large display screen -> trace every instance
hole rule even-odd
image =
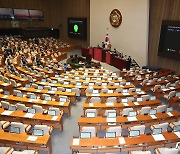
[[[44,20],[43,12],[39,10],[29,10],[30,19],[34,20],[38,20],[39,21]]]
[[[82,39],[86,40],[87,38],[87,19],[85,18],[68,18],[68,37],[76,38],[78,39]]]
[[[13,10],[10,8],[0,8],[0,19],[7,20],[13,20],[14,19]]]
[[[29,20],[30,18],[29,14],[29,10],[23,9],[14,9],[14,16],[15,20]]]
[[[158,53],[158,56],[162,56],[164,57],[171,58],[175,59],[180,60],[180,21],[162,21],[160,37]]]

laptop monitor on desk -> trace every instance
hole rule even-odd
[[[90,139],[91,137],[91,132],[81,132],[80,134],[80,138],[83,139]]]
[[[45,101],[51,101],[53,99],[49,96],[46,96],[45,99]]]
[[[57,87],[52,87],[51,90],[53,91],[57,91]]]
[[[67,88],[66,91],[67,92],[72,92],[72,89]]]
[[[8,110],[11,111],[15,111],[16,110],[16,106],[14,105],[9,105]]]
[[[155,109],[151,109],[149,113],[151,115],[155,115],[157,112],[157,110]]]
[[[15,95],[17,95],[17,97],[23,97],[23,94],[19,92]]]
[[[92,94],[93,93],[94,94],[98,94],[99,92],[99,90],[93,90]]]
[[[60,97],[59,101],[62,102],[67,102],[67,98],[61,97]]]
[[[96,113],[94,112],[86,112],[86,117],[89,118],[95,118],[96,117]]]
[[[48,115],[55,116],[56,116],[56,111],[54,110],[48,110]]]
[[[140,130],[131,130],[129,133],[129,137],[135,137],[140,136]]]
[[[43,88],[43,86],[39,85],[38,88],[38,90],[42,90]]]
[[[10,129],[10,133],[20,134],[20,128],[18,127],[12,127],[11,125]]]
[[[52,80],[52,83],[55,84],[57,83],[57,80]]]
[[[44,78],[40,81],[42,82],[46,82],[46,79]]]
[[[5,95],[10,95],[10,91],[6,91],[5,89],[4,94]]]
[[[136,117],[137,113],[136,111],[129,111],[128,116],[129,117]]]
[[[173,132],[180,132],[180,125],[177,125],[173,127]]]
[[[43,136],[44,135],[44,131],[40,129],[34,129],[33,131],[33,135],[38,136]]]
[[[155,128],[151,131],[153,131],[152,134],[155,135],[162,134],[162,128]]]
[[[127,103],[128,101],[128,99],[127,98],[123,98],[121,99],[122,103]]]
[[[142,101],[142,97],[138,97],[140,98],[137,98],[137,102],[141,102]]]
[[[28,113],[35,114],[36,113],[36,109],[32,108],[28,108],[27,111]]]
[[[117,115],[116,112],[108,112],[108,118],[116,118]]]
[[[108,138],[116,138],[116,132],[106,132],[105,137]]]
[[[102,86],[107,86],[107,84],[108,83],[104,82],[103,81]]]
[[[33,95],[30,95],[30,99],[37,99],[37,96],[35,94],[31,94]]]
[[[151,95],[150,100],[155,100],[156,98],[156,96],[152,96]]]

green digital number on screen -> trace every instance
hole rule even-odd
[[[78,25],[75,24],[74,27],[74,31],[77,32],[78,30]]]

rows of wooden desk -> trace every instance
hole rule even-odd
[[[117,126],[121,125],[124,128],[128,128],[126,127],[133,126],[139,124],[143,124],[147,126],[149,126],[153,124],[158,123],[163,120],[167,122],[168,121],[173,122],[171,121],[176,121],[178,116],[180,116],[180,112],[175,110],[173,112],[169,113],[157,113],[154,115],[141,115],[139,114],[135,117],[130,117],[118,116],[115,118],[109,118],[102,116],[98,116],[94,118],[90,118],[83,116],[79,117],[78,121],[79,129],[80,131],[83,126],[92,126],[96,127],[97,130],[104,130],[109,126]]]
[[[0,100],[4,100],[10,102],[12,103],[10,104],[14,104],[18,102],[22,102],[24,104],[29,107],[32,107],[34,104],[42,106],[45,109],[49,109],[49,107],[53,107],[51,106],[61,109],[59,110],[63,110],[63,112],[68,114],[68,115],[72,114],[70,112],[70,102],[63,102],[51,101],[47,101],[39,99],[32,99],[25,97],[19,97],[11,95],[7,96],[9,95],[0,94]]]
[[[93,137],[90,139],[82,139],[78,137],[73,137],[70,143],[70,145],[72,152],[90,152],[94,153],[99,152],[119,152],[135,150],[147,150],[153,147],[153,148],[156,147],[168,146],[169,145],[174,144],[179,141],[180,137],[180,133],[178,132],[163,132],[161,136],[161,134],[158,136],[153,135],[149,135],[143,134],[137,137],[118,137],[110,139],[103,138]]]

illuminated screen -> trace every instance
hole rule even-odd
[[[76,38],[78,39],[82,39],[86,40],[87,38],[87,19],[85,18],[68,18],[68,37]]]

